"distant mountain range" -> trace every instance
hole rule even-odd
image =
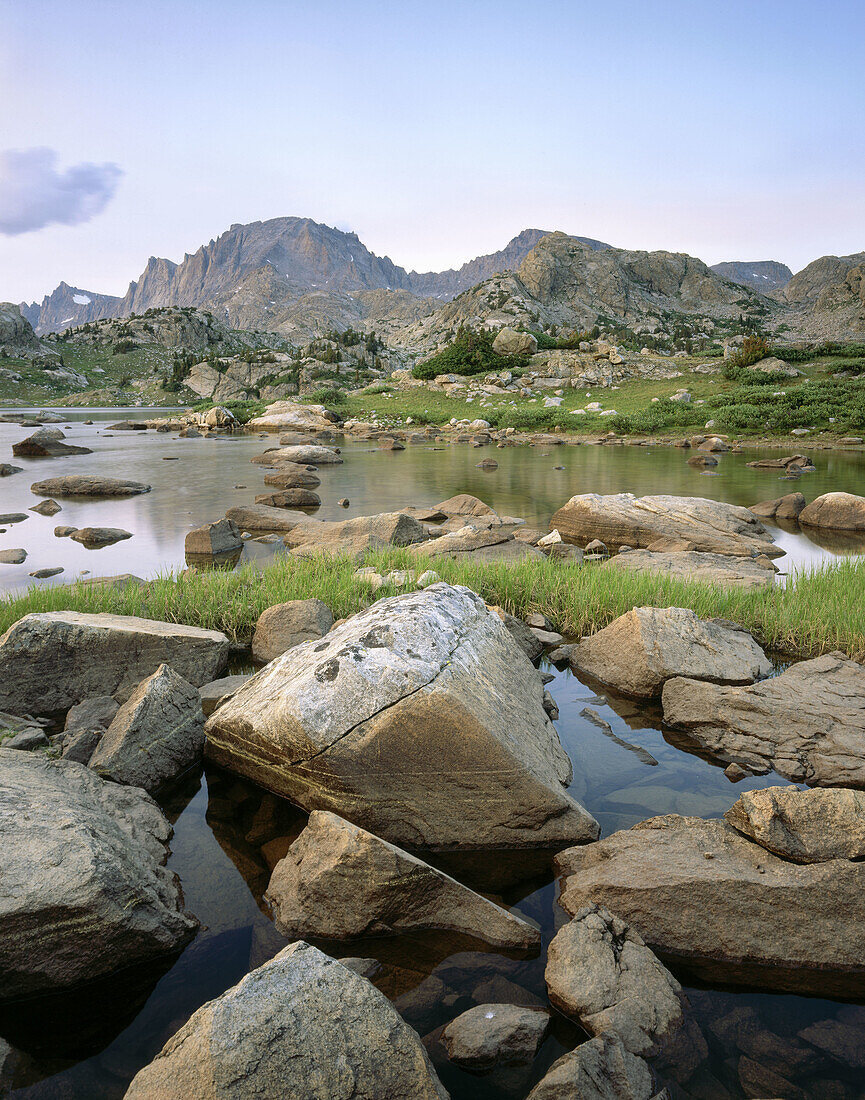
[[[799,336],[843,338],[865,334],[864,254],[820,258],[795,276],[778,261],[732,262],[708,266],[681,253],[626,251],[594,239],[532,229],[523,230],[502,249],[443,272],[411,272],[370,251],[357,236],[304,218],[287,217],[235,226],[178,263],[153,256],[122,298],[62,284],[40,303],[20,304],[38,336],[105,317],[124,317],[162,306],[200,306],[233,328],[279,332],[290,339],[304,340],[332,328],[361,327],[383,333],[394,345],[421,350],[439,345],[458,324],[522,318],[525,322],[590,327],[597,322],[662,331],[683,314],[708,324],[751,315]]]

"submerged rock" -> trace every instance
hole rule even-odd
[[[727,821],[739,831],[766,849],[784,858],[803,863],[821,862],[833,859],[862,859],[865,855],[865,793],[851,790],[818,788],[804,791],[791,787],[778,786],[743,793],[738,800],[724,815]]]
[[[298,489],[315,489],[320,483],[320,479],[314,472],[313,468],[305,465],[289,463],[280,463],[278,471],[274,472],[269,472],[264,475],[264,483],[281,490]]]
[[[332,813],[314,810],[306,827],[273,872],[267,894],[277,929],[288,937],[341,940],[373,935],[390,935],[408,930],[441,930],[473,937],[500,948],[539,948],[540,931],[420,859]]]
[[[474,1070],[488,1069],[496,1065],[522,1065],[532,1062],[549,1030],[551,1021],[550,1013],[543,1009],[507,1004],[488,1003],[478,1005],[464,1012],[449,1023],[442,1032],[441,1039],[450,1060],[463,1068]]]
[[[105,778],[152,792],[184,772],[202,757],[204,745],[204,718],[199,691],[166,665],[162,664],[153,674],[142,682],[118,711],[102,737],[88,765]]]
[[[774,545],[771,537],[749,509],[702,498],[660,495],[638,498],[629,493],[602,495],[591,493],[574,496],[554,514],[550,522],[550,529],[558,529],[564,540],[582,545],[595,537],[615,546],[626,544],[634,548],[665,550],[689,550],[745,557],[760,553],[773,557],[785,552]]]
[[[678,982],[625,920],[610,913],[603,905],[590,904],[576,911],[573,920],[559,930],[549,947],[546,978],[552,1004],[577,1020],[591,1035],[616,1034],[630,1053],[651,1058],[671,1069],[678,1080],[686,1080],[706,1058],[709,1050]]]
[[[711,620],[700,620],[691,609],[638,607],[619,617],[607,627],[583,639],[571,648],[569,658],[572,668],[583,671],[624,694],[645,698],[660,697],[664,684],[671,678],[681,676],[722,683],[750,683],[771,671],[771,663],[749,633]]]
[[[721,761],[739,763],[760,774],[773,769],[785,778],[815,786],[865,787],[865,668],[841,654],[834,653],[793,665],[778,676],[744,687],[714,685],[680,677],[666,682],[662,697],[665,722],[688,733],[689,737]]]
[[[257,620],[252,642],[252,656],[257,661],[268,662],[283,654],[289,649],[306,641],[323,637],[333,626],[333,615],[325,603],[317,599],[289,601],[266,609]]]
[[[31,485],[31,491],[37,495],[69,497],[79,496],[98,497],[124,497],[149,492],[152,486],[140,482],[92,475],[68,475],[37,482]]]
[[[836,859],[809,865],[795,864],[760,847],[724,821],[669,815],[653,818],[587,846],[573,848],[556,856],[556,868],[564,880],[560,903],[572,915],[593,904],[614,909],[666,963],[673,963],[706,981],[750,985],[758,988],[825,996],[861,996],[865,988],[865,964],[860,947],[865,929],[865,863]]]
[[[168,954],[188,943],[198,924],[184,909],[178,878],[165,869],[171,827],[153,800],[140,790],[106,782],[82,765],[0,748],[0,881],[0,1000],[62,990]]]
[[[111,695],[124,700],[138,684],[164,662],[195,686],[211,681],[222,671],[228,656],[229,640],[220,632],[127,616],[60,611],[29,614],[11,626],[0,639],[0,708],[16,713],[50,714],[68,710],[77,703],[94,696]]]
[[[416,1033],[403,1022],[385,997],[365,979],[303,941],[292,944],[219,997],[201,1006],[168,1042],[154,1060],[134,1077],[124,1100],[183,1100],[224,1097],[234,1100],[259,1100],[264,1097],[302,1097],[306,1100],[385,1100],[449,1100]]]
[[[332,630],[324,639],[303,643],[266,666],[207,721],[208,753],[215,761],[310,809],[330,809],[393,843],[415,847],[450,848],[557,847],[596,838],[598,823],[562,789],[571,775],[570,763],[543,708],[543,682],[499,619],[469,589],[436,584],[424,590],[382,600]]]

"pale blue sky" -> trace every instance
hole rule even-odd
[[[0,236],[0,300],[41,297],[63,279],[89,289],[122,294],[152,253],[178,260],[234,223],[297,214],[355,229],[369,247],[412,269],[439,269],[498,248],[523,227],[561,229],[626,247],[686,251],[707,260],[775,258],[797,269],[819,255],[865,249],[865,5],[862,0],[711,2],[675,0],[393,2],[308,0],[0,0],[0,149],[56,149],[61,169],[84,162],[117,164],[123,173],[113,199],[89,221]]]

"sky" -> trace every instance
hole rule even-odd
[[[38,300],[62,280],[85,289],[122,295],[152,254],[179,260],[234,224],[294,214],[355,231],[369,248],[412,270],[439,270],[498,249],[523,228],[558,229],[629,248],[685,251],[706,261],[778,259],[798,270],[817,256],[865,250],[865,4],[860,0],[711,0],[494,0],[74,0],[0,0],[0,300]]]

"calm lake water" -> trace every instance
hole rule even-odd
[[[122,1097],[130,1079],[202,1003],[218,995],[282,947],[262,900],[273,864],[304,825],[303,812],[239,778],[207,765],[161,801],[175,828],[170,865],[182,879],[187,906],[202,922],[202,931],[170,968],[124,979],[123,987],[28,1012],[19,1007],[0,1015],[0,1033],[15,1050],[5,1061],[0,1043],[0,1093],[31,1100],[109,1100]],[[573,493],[585,491],[703,495],[747,505],[799,487],[809,499],[833,488],[865,493],[865,456],[814,452],[818,472],[792,484],[744,466],[752,455],[720,456],[719,476],[703,476],[686,465],[684,453],[670,449],[577,447],[486,449],[416,445],[394,455],[347,443],[344,465],[321,470],[322,518],[370,513],[410,504],[433,504],[457,491],[473,492],[501,511],[545,527],[551,513]],[[27,472],[0,481],[0,512],[24,510],[35,501],[28,489],[32,480],[74,470],[128,477],[152,483],[154,492],[128,501],[68,503],[50,520],[36,515],[4,534],[0,546],[24,546],[31,556],[5,587],[26,583],[29,570],[62,563],[68,580],[85,568],[96,574],[131,572],[144,576],[182,565],[184,532],[263,490],[263,470],[248,460],[264,447],[257,438],[183,440],[150,433],[104,433],[104,426],[84,427],[79,420],[117,421],[127,412],[80,410],[70,422],[69,440],[93,447],[95,453],[66,460],[13,460]],[[549,864],[516,853],[446,864],[458,878],[540,924],[545,946],[536,958],[517,958],[435,937],[411,936],[324,948],[334,955],[374,957],[383,965],[373,980],[428,1042],[437,1070],[455,1100],[520,1100],[554,1059],[584,1038],[579,1028],[559,1017],[534,1066],[474,1077],[447,1063],[432,1033],[462,1011],[483,1002],[547,1003],[543,976],[547,942],[564,920]],[[703,759],[662,728],[659,709],[627,700],[563,671],[548,667],[555,677],[549,688],[560,708],[559,735],[574,764],[573,795],[600,820],[604,836],[660,813],[720,816],[744,790],[785,782],[772,774],[731,785],[720,767]],[[818,999],[699,987],[680,973],[712,1049],[712,1068],[734,1097],[743,1097],[736,1070],[753,1037],[796,1039],[796,1034],[813,1022],[837,1018],[855,1027],[865,1046],[865,1008]],[[802,1066],[778,1065],[802,1097],[860,1098],[863,1071],[830,1057],[816,1056]],[[124,526],[134,538],[107,550],[89,551],[52,536],[56,524]],[[788,555],[777,564],[820,562],[833,554],[799,534],[777,534]],[[0,428],[0,461],[10,461],[9,445],[27,431],[4,423]],[[731,1018],[749,1015],[742,1049],[731,1040]],[[616,740],[580,713],[588,706],[610,725]],[[501,464],[489,475],[473,465],[489,453]],[[353,503],[347,512],[335,504],[344,495]]]

